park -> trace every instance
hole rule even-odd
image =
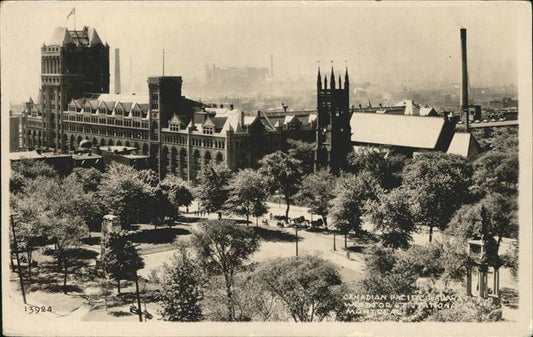
[[[11,179],[11,304],[22,313],[28,310],[49,318],[88,321],[361,321],[515,321],[518,309],[517,272],[517,144],[511,140],[517,135],[502,132],[495,136],[486,153],[472,163],[458,156],[436,153],[423,153],[409,159],[399,154],[386,155],[381,151],[364,151],[351,157],[346,171],[337,176],[325,171],[312,172],[309,154],[298,149],[279,151],[264,157],[259,167],[232,172],[220,166],[205,165],[194,185],[170,175],[161,180],[154,172],[113,164],[103,172],[93,169],[75,169],[68,176],[61,176],[43,162],[22,161],[13,164]],[[102,224],[110,217],[119,224],[107,231]],[[373,300],[360,302],[365,295]]]

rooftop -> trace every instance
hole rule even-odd
[[[425,117],[404,115],[382,114],[354,113],[351,118],[350,123],[352,131],[351,141],[355,142],[382,145],[398,146],[425,149],[434,149],[440,136],[445,124],[445,119],[441,117]]]

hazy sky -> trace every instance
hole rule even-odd
[[[221,66],[269,66],[270,53],[274,56],[274,76],[304,77],[310,89],[314,89],[317,60],[327,69],[332,59],[336,68],[343,68],[347,62],[353,82],[393,83],[413,87],[421,87],[430,82],[460,83],[460,49],[459,28],[468,28],[469,68],[471,86],[507,85],[516,82],[517,35],[524,18],[525,3],[466,3],[452,2],[431,4],[398,2],[313,3],[301,2],[277,3],[239,3],[113,2],[2,2],[1,14],[2,97],[12,101],[25,100],[30,95],[36,96],[40,81],[40,46],[51,37],[56,26],[74,27],[74,18],[66,19],[71,9],[76,6],[76,27],[95,26],[103,42],[107,41],[111,48],[111,84],[113,79],[113,48],[121,48],[122,89],[131,89],[130,58],[132,62],[133,78],[137,91],[144,90],[147,75],[161,74],[162,48],[166,50],[165,74],[184,76],[184,93],[187,94],[187,84],[195,78],[204,81],[205,64]]]

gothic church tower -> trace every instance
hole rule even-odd
[[[351,148],[350,141],[351,136],[350,125],[350,121],[351,113],[349,107],[349,77],[347,68],[344,77],[344,87],[341,86],[341,76],[338,77],[338,84],[335,83],[335,76],[333,67],[332,66],[329,84],[329,89],[327,75],[325,75],[323,81],[319,67],[317,79],[317,121],[316,138],[315,161],[315,171],[322,168],[328,168],[332,173],[337,174],[340,168],[345,167],[346,163],[346,157]]]

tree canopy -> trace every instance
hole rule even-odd
[[[153,172],[145,171],[138,171],[131,167],[119,164],[111,164],[103,175],[100,187],[97,193],[101,199],[105,211],[109,214],[113,214],[119,217],[121,224],[125,226],[145,221],[148,222],[157,217],[161,217],[161,191]]]
[[[298,197],[304,204],[308,206],[313,213],[320,215],[327,227],[327,216],[329,213],[331,206],[331,201],[334,196],[333,186],[335,186],[335,177],[326,170],[319,170],[318,172],[310,174],[304,177],[301,184],[301,188],[299,192]]]
[[[358,175],[350,174],[341,175],[337,180],[334,192],[335,197],[331,202],[332,207],[330,213],[335,226],[345,233],[351,230],[357,231],[361,229],[362,221],[362,216],[364,212],[364,205],[369,200],[374,200],[379,194],[381,190],[377,181],[371,174],[364,172]]]
[[[200,204],[203,209],[209,212],[218,212],[220,219],[221,217],[225,202],[227,201],[229,193],[227,186],[232,174],[229,169],[222,165],[214,165],[210,164],[203,167],[198,177],[197,185],[195,191],[195,195]]]
[[[187,250],[185,246],[181,244],[178,251],[174,256],[170,264],[164,264],[160,283],[162,290],[159,300],[161,307],[161,314],[164,320],[171,321],[199,321],[203,318],[200,302],[203,297],[203,292],[201,288],[202,278],[202,274],[198,267],[197,263]]]
[[[196,251],[199,259],[207,272],[217,274],[222,274],[224,278],[228,308],[228,314],[227,319],[231,321],[235,320],[234,295],[233,296],[234,278],[236,273],[245,260],[258,249],[260,243],[256,233],[247,228],[242,227],[228,220],[211,220],[200,225],[200,230],[193,233],[192,240],[192,245]]]
[[[225,204],[225,208],[237,214],[246,216],[247,225],[250,215],[258,217],[266,213],[267,209],[266,202],[268,195],[268,185],[266,179],[258,172],[252,169],[245,169],[237,172],[230,180],[228,185],[229,193],[229,197]]]
[[[272,191],[278,190],[284,197],[287,206],[285,215],[288,220],[291,199],[298,191],[302,173],[300,167],[301,162],[289,155],[280,151],[278,151],[265,156],[262,158],[260,171],[266,175]]]
[[[405,166],[403,176],[403,184],[410,196],[412,203],[412,213],[418,225],[425,225],[429,227],[429,240],[431,241],[434,227],[444,230],[457,209],[470,201],[469,187],[471,186],[472,174],[472,166],[461,156],[435,152],[427,152],[419,155]]]
[[[326,316],[333,314],[342,306],[341,277],[336,267],[330,262],[320,257],[311,255],[299,257],[280,258],[262,263],[256,270],[257,278],[266,288],[270,292],[281,299],[296,322],[322,321]]]
[[[125,233],[108,233],[109,237],[107,241],[103,256],[101,258],[103,270],[114,278],[117,282],[118,291],[120,294],[120,280],[132,280],[136,275],[137,270],[144,268],[144,261]]]
[[[374,225],[375,230],[379,232],[381,240],[385,246],[395,248],[408,248],[412,237],[412,232],[416,229],[411,212],[411,208],[409,196],[403,188],[399,187],[387,193],[382,193],[377,200],[366,203],[366,213],[369,219]]]
[[[301,163],[301,170],[304,175],[312,173],[314,169],[314,160],[315,144],[313,143],[292,139],[287,139],[287,141],[289,148],[287,152],[292,157],[300,161]]]

